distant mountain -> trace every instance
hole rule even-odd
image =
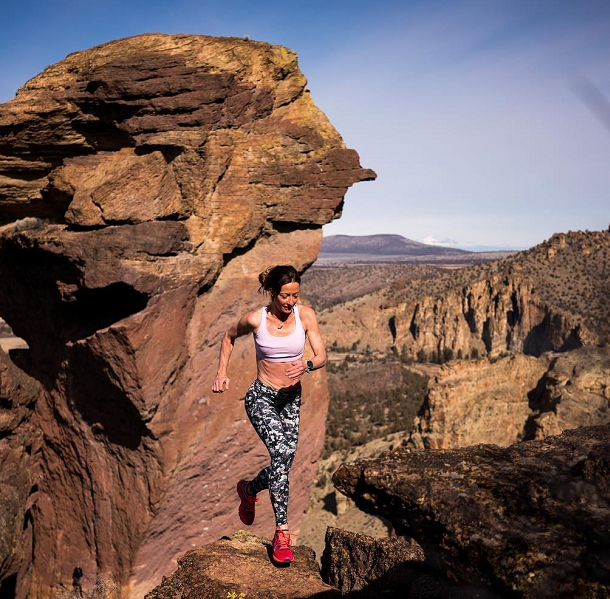
[[[459,249],[430,245],[414,241],[399,235],[391,234],[380,234],[364,236],[334,235],[323,238],[320,254],[347,254],[393,256],[445,256],[466,255],[472,253],[467,251]]]

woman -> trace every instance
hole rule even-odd
[[[253,332],[257,365],[257,378],[250,387],[245,398],[246,414],[269,452],[272,462],[250,481],[240,480],[237,484],[237,492],[240,498],[239,517],[244,524],[250,525],[254,522],[256,494],[268,488],[276,520],[272,557],[274,562],[288,565],[293,561],[287,517],[289,493],[289,474],[297,447],[301,397],[301,376],[326,365],[326,353],[314,311],[310,307],[297,305],[300,288],[300,276],[294,267],[286,265],[272,267],[259,275],[260,291],[270,295],[269,305],[247,313],[225,333],[221,346],[218,370],[212,388],[214,392],[221,393],[230,388],[227,367],[237,338]],[[302,359],[307,338],[313,352],[313,358],[306,361]]]

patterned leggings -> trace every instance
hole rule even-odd
[[[301,395],[301,388],[286,392],[266,386],[257,379],[251,385],[245,397],[245,408],[250,421],[269,452],[271,459],[270,465],[266,467],[251,481],[249,491],[256,493],[268,488],[277,526],[287,524],[287,511],[289,495],[289,474],[295,455],[298,441]]]

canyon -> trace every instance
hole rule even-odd
[[[178,596],[318,597],[503,598],[607,597],[610,574],[608,559],[610,380],[610,231],[558,233],[535,248],[498,260],[450,270],[430,265],[316,265],[324,224],[340,216],[346,191],[353,183],[375,179],[312,101],[292,50],[246,39],[154,34],[119,40],[71,55],[25,84],[0,112],[0,314],[25,345],[0,353],[0,593],[1,599],[54,598],[69,591],[76,571],[88,589],[101,577],[111,577],[123,597],[162,599]],[[258,292],[257,273],[278,262],[293,264],[303,273],[304,299],[315,307],[332,362],[304,381],[303,421],[291,489],[291,524],[309,531],[309,517],[330,514],[319,571],[315,553],[301,542],[294,568],[275,570],[267,557],[273,518],[268,501],[260,501],[252,532],[238,531],[234,482],[264,465],[269,458],[243,414],[243,396],[255,374],[253,345],[242,339],[236,346],[230,366],[231,390],[221,396],[210,393],[222,334],[238,315],[265,301]],[[323,458],[330,383],[354,402],[406,402],[399,431]],[[427,375],[422,395],[412,396],[396,382],[406,375]],[[346,509],[359,510],[359,532],[334,528]],[[374,436],[374,422],[362,424]]]
[[[504,259],[469,267],[445,270],[411,266],[399,276],[390,272],[401,268],[394,265],[358,266],[352,275],[340,266],[316,267],[306,275],[306,282],[317,291],[318,281],[329,281],[353,287],[351,294],[336,305],[321,305],[320,317],[329,343],[348,348],[352,346],[386,353],[391,350],[415,359],[434,361],[441,359],[485,357],[495,359],[511,353],[521,353],[537,357],[548,351],[564,351],[591,344],[606,343],[610,340],[610,307],[604,299],[610,290],[607,275],[610,270],[610,230],[558,233],[537,246]],[[358,275],[366,282],[367,288],[358,293]]]

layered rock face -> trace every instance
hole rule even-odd
[[[420,448],[454,448],[483,443],[492,443],[503,446],[525,440],[540,439],[549,435],[557,435],[566,429],[610,423],[610,349],[603,347],[584,347],[577,350],[558,354],[548,353],[538,358],[521,355],[512,356],[493,362],[485,360],[452,362],[444,365],[430,382],[428,392],[409,439],[413,446]]]
[[[484,443],[493,443],[505,446],[524,439],[526,424],[533,413],[529,403],[529,395],[537,386],[548,368],[550,355],[546,354],[540,359],[522,355],[512,356],[493,363],[486,360],[450,362],[442,366],[437,375],[429,381],[428,390],[423,406],[415,420],[413,431],[410,438],[416,447],[436,448],[452,448]]]
[[[566,351],[597,342],[598,335],[586,328],[575,316],[547,304],[535,292],[535,284],[516,275],[509,277],[493,277],[466,285],[462,288],[443,292],[442,295],[414,299],[405,292],[401,300],[387,300],[383,293],[355,300],[340,308],[333,307],[321,312],[329,342],[337,342],[339,346],[350,347],[353,343],[386,352],[392,345],[404,355],[434,361],[440,356],[447,360],[460,357],[471,358],[482,356],[497,358],[508,353],[523,353],[527,355],[538,356],[547,351]]]
[[[517,443],[508,448],[486,445],[450,450],[414,450],[403,447],[373,459],[361,460],[343,465],[332,478],[339,489],[354,499],[362,510],[383,515],[391,521],[399,533],[414,537],[425,551],[427,565],[465,587],[481,591],[467,596],[536,599],[574,598],[601,599],[610,595],[610,564],[608,557],[610,510],[610,426],[578,428],[540,441]]]
[[[256,372],[250,341],[239,340],[230,366],[231,390],[219,397],[210,392],[221,336],[238,315],[266,301],[257,294],[257,274],[270,264],[293,263],[301,272],[317,258],[322,225],[340,214],[345,190],[355,182],[374,178],[312,102],[292,51],[262,43],[197,36],[146,35],[114,42],[72,55],[24,85],[13,100],[0,109],[0,314],[31,349],[12,356],[41,392],[17,420],[11,414],[10,437],[2,440],[2,459],[14,469],[14,529],[31,531],[31,548],[2,558],[3,596],[44,598],[71,582],[74,567],[83,568],[85,585],[104,572],[140,597],[174,567],[174,558],[192,546],[236,529],[234,487],[236,479],[254,474],[269,458],[244,416],[241,399]],[[305,381],[300,450],[294,468],[291,508],[293,526],[298,527],[323,440],[328,396],[323,372]],[[274,523],[270,507],[262,501],[254,531],[268,534]],[[30,448],[25,454],[7,451],[7,445]]]
[[[34,504],[38,493],[37,480],[39,473],[31,456],[39,451],[41,440],[40,428],[33,422],[32,416],[42,392],[41,385],[14,365],[5,353],[0,350],[0,573],[1,589],[6,590],[7,596],[11,593],[22,597],[27,591],[27,585],[24,581],[33,558],[34,542],[33,524],[35,508]]]

